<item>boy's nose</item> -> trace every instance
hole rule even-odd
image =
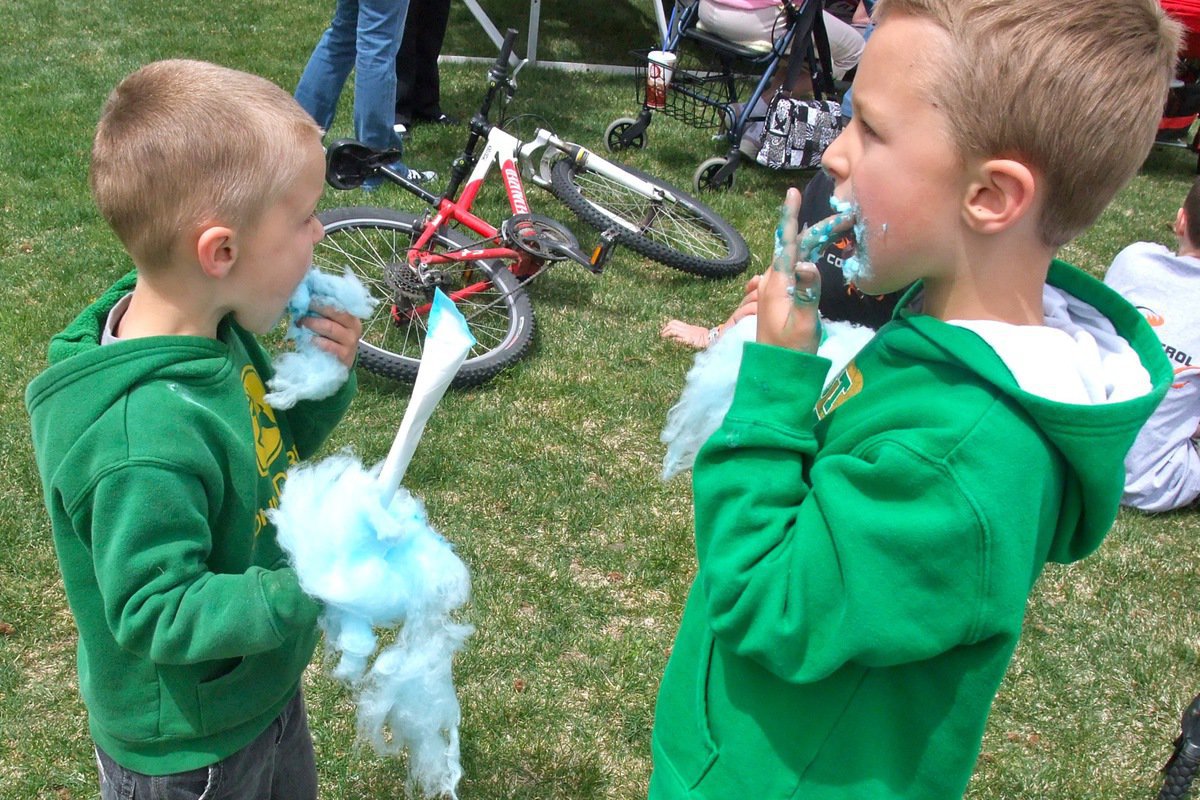
[[[313,240],[313,244],[320,242],[324,237],[324,227],[320,220],[314,216],[312,219],[312,224],[314,227]]]
[[[845,180],[848,175],[848,166],[847,155],[849,135],[847,129],[843,129],[841,133],[830,144],[822,155],[821,162],[822,168],[838,182]]]

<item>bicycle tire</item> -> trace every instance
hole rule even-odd
[[[359,364],[370,371],[390,379],[411,383],[416,377],[425,338],[424,316],[412,316],[403,322],[395,309],[403,300],[394,284],[389,282],[384,270],[391,265],[404,265],[407,270],[407,252],[421,226],[421,219],[415,214],[374,207],[347,207],[318,213],[326,235],[314,248],[314,266],[339,274],[349,266],[381,302],[370,319],[363,322],[363,335],[358,344]],[[453,380],[452,386],[463,387],[481,384],[524,356],[532,345],[535,323],[531,301],[519,281],[503,262],[496,260],[481,260],[440,265],[439,284],[447,294],[471,284],[490,283],[483,291],[457,301],[477,342]],[[456,231],[442,230],[430,242],[437,250],[455,250],[470,246],[471,241]]]
[[[731,277],[744,271],[751,255],[744,239],[727,221],[706,205],[670,184],[636,169],[609,161],[615,166],[670,193],[676,199],[658,207],[657,214],[648,228],[637,234],[621,226],[615,241],[651,259],[688,273],[710,278]],[[556,196],[586,223],[600,231],[609,230],[617,221],[640,228],[649,211],[651,200],[594,171],[585,163],[581,165],[571,158],[561,158],[551,165],[551,189]]]
[[[1190,796],[1190,790],[1197,772],[1198,762],[1179,753],[1172,761],[1166,769],[1162,788],[1158,796],[1159,800],[1183,800]]]

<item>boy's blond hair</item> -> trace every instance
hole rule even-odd
[[[260,214],[292,186],[302,168],[304,147],[319,142],[321,133],[315,122],[283,89],[260,77],[200,61],[168,60],[149,64],[126,77],[111,93],[103,108],[92,148],[90,180],[94,201],[140,269],[158,269],[170,263],[178,239],[207,221],[237,228],[255,225]]]
[[[1075,0],[1063,3],[1043,0],[881,0],[874,13],[879,23],[895,12],[928,19],[946,30],[952,46],[938,74],[924,76],[920,88],[937,102],[948,119],[957,147],[965,155],[1013,158],[1033,168],[1045,197],[1038,230],[1046,246],[1060,247],[1092,223],[1119,189],[1134,175],[1148,153],[1162,114],[1180,40],[1179,25],[1168,18],[1155,0]],[[929,43],[912,42],[913,49]]]

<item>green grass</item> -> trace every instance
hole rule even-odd
[[[435,413],[406,481],[471,567],[475,592],[464,616],[478,627],[455,668],[463,709],[464,799],[644,797],[655,692],[694,566],[689,484],[659,482],[659,431],[692,357],[657,340],[657,329],[671,316],[718,321],[740,296],[740,281],[702,282],[620,251],[602,277],[561,265],[532,288],[540,332],[530,357],[485,387],[449,394]],[[120,77],[148,60],[176,56],[204,58],[262,74],[291,89],[333,5],[272,0],[248,4],[160,0],[13,0],[0,35],[0,254],[5,348],[0,363],[0,618],[12,631],[0,635],[0,800],[94,798],[95,772],[74,674],[75,633],[59,581],[22,404],[23,388],[43,366],[46,339],[128,266],[119,247],[91,206],[86,185],[86,156],[99,105]],[[1101,552],[1077,566],[1048,568],[1031,600],[1026,632],[989,724],[970,798],[1151,798],[1183,705],[1200,689],[1200,635],[1194,552],[1200,529],[1193,511],[1153,517],[1123,512]],[[1193,176],[1194,157],[1177,149],[1152,152],[1142,172],[1064,256],[1096,274],[1130,241],[1170,241],[1169,223]],[[324,793],[329,798],[391,798],[400,794],[405,765],[354,746],[351,699],[314,664],[306,683]],[[570,139],[600,147],[606,124],[636,108],[631,79],[528,69],[511,112],[535,115]],[[539,58],[621,64],[627,50],[652,43],[650,6],[632,1],[600,4],[546,0]],[[362,392],[329,447],[352,446],[367,462],[383,457],[405,406],[408,389],[362,374]],[[806,176],[745,168],[734,192],[711,200],[745,234],[761,269],[784,188]],[[648,148],[622,159],[685,187],[697,163],[721,150],[702,133],[663,119],[651,125]],[[483,66],[453,64],[443,69],[445,110],[465,117],[481,97]],[[419,128],[408,148],[411,164],[445,170],[462,141],[457,130]],[[446,53],[488,55],[482,34],[461,5],[455,4]],[[529,7],[520,0],[493,0],[484,5],[500,26],[525,27]],[[385,188],[368,201],[418,211],[412,198]],[[570,215],[546,193],[535,193],[534,209],[567,221]],[[328,191],[323,207],[364,203],[366,195]],[[481,207],[497,216],[503,200],[490,194]],[[334,133],[348,134],[348,103]],[[595,235],[573,224],[586,245]]]

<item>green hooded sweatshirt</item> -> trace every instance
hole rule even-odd
[[[135,285],[131,274],[112,288],[50,342],[48,367],[25,392],[36,456],[67,597],[78,628],[78,672],[92,736],[120,765],[155,776],[202,767],[233,753],[260,735],[294,695],[316,644],[318,605],[303,594],[264,512],[276,505],[287,468],[315,451],[341,417],[356,389],[353,376],[333,397],[279,412],[264,403],[264,381],[271,375],[268,357],[252,336],[229,318],[220,323],[217,338],[170,336],[141,338],[99,346],[108,311]]]
[[[990,707],[1018,640],[1028,594],[1046,561],[1071,562],[1095,550],[1115,519],[1123,483],[1122,458],[1172,380],[1171,370],[1154,333],[1136,310],[1100,282],[1056,261],[1047,281],[1081,318],[1051,339],[1069,349],[1090,341],[1118,343],[1123,352],[1056,362],[1050,349],[1034,344],[1007,361],[997,354],[1011,340],[1048,330],[990,323],[1001,335],[986,339],[968,323],[952,324],[914,312],[906,304],[824,391],[825,358],[747,343],[731,409],[697,457],[694,478],[697,573],[657,698],[650,797],[773,800],[948,800],[962,797],[975,763]],[[1101,403],[1066,403],[1024,390],[1013,376],[1033,369],[1054,388],[1097,379],[1110,390]],[[1131,364],[1142,388],[1121,394],[1122,370]],[[1106,368],[1115,364],[1115,383],[1106,383]]]

